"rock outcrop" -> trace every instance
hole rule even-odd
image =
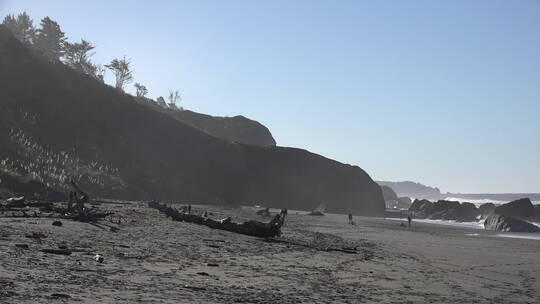
[[[456,220],[462,222],[470,222],[480,220],[478,219],[482,216],[479,210],[474,204],[467,202],[463,202],[458,209],[457,214],[457,216]]]
[[[433,203],[428,200],[424,199],[421,200],[415,199],[411,205],[409,209],[409,211],[410,211],[414,212],[414,216],[417,217],[422,218],[426,218],[430,213],[433,206]]]
[[[540,228],[535,225],[520,219],[513,218],[502,215],[496,214],[492,214],[485,219],[484,226],[485,230],[490,230],[508,232],[540,232]]]
[[[481,214],[474,204],[466,202],[462,203],[455,201],[440,200],[434,203],[427,200],[415,200],[412,204],[409,210],[414,212],[415,217],[432,219],[449,220],[462,221],[460,222],[476,221]]]
[[[495,214],[503,215],[508,217],[519,218],[529,218],[534,217],[535,213],[534,207],[530,199],[526,198],[521,198],[523,199],[516,200],[496,207],[494,211]]]

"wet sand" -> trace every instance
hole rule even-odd
[[[347,215],[309,216],[290,212],[281,237],[273,241],[231,233],[193,224],[174,222],[142,203],[102,206],[123,215],[121,224],[102,222],[95,225],[63,220],[63,227],[52,226],[53,218],[0,218],[0,303],[15,303],[73,302],[82,303],[373,303],[540,303],[540,241],[495,237],[496,233],[482,230],[414,222],[412,230],[402,227],[398,221],[375,218],[355,217],[356,226],[347,225]],[[206,206],[212,217],[219,218],[236,214],[233,220],[258,219],[253,208],[228,208]],[[58,248],[59,244],[75,250],[71,256],[45,254],[39,249]],[[358,248],[358,254],[324,250],[324,248]],[[42,239],[25,238],[31,232],[43,233],[47,237]],[[103,255],[104,263],[98,263],[92,257],[97,253]],[[29,249],[19,248],[14,244],[27,244]],[[199,205],[193,211],[202,212]]]

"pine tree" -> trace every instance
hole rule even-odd
[[[42,54],[48,58],[53,61],[59,61],[64,54],[64,45],[66,42],[66,38],[63,31],[62,32],[58,23],[52,20],[48,16],[41,20],[41,28],[38,30],[34,44],[36,49],[42,52]]]
[[[3,23],[13,34],[17,39],[24,43],[28,45],[32,44],[35,38],[36,31],[32,20],[26,12],[23,12],[16,17],[13,15],[8,15],[4,18]]]

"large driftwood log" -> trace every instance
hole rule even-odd
[[[253,236],[266,238],[278,236],[281,234],[281,228],[284,222],[286,211],[284,210],[273,218],[270,222],[266,223],[251,220],[243,223],[236,223],[229,221],[218,221],[205,217],[192,214],[188,214],[179,212],[175,209],[159,203],[152,201],[147,204],[150,207],[158,210],[176,221],[183,221],[207,226],[211,228],[223,230]]]

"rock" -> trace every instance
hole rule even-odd
[[[468,222],[477,221],[479,218],[481,214],[479,210],[474,204],[468,202],[464,202],[462,203],[461,203],[457,211],[457,216],[456,220],[462,222]]]
[[[58,293],[54,293],[50,295],[51,298],[56,299],[67,299],[71,298],[71,296],[66,294]]]
[[[315,216],[324,216],[324,213],[320,211],[316,210],[312,211],[306,215]]]
[[[483,217],[486,217],[494,213],[495,209],[496,206],[492,203],[485,203],[480,206],[479,209],[480,212]]]
[[[433,203],[428,200],[423,199],[421,200],[415,199],[413,203],[411,205],[409,209],[409,211],[413,212],[415,217],[424,218],[428,216],[431,212],[431,208],[433,207]]]
[[[99,263],[103,263],[104,259],[102,255],[98,254],[97,254],[94,256],[94,260]]]
[[[16,244],[14,245],[18,248],[27,249],[29,248],[28,244]]]
[[[531,199],[525,198],[517,200],[496,207],[494,213],[499,215],[503,215],[508,217],[519,218],[524,218],[533,217],[535,213],[535,209],[533,205],[530,200]]]
[[[25,237],[28,238],[40,239],[47,238],[47,235],[43,234],[45,233],[37,232],[33,232],[30,234],[26,234]]]
[[[63,225],[61,221],[55,221],[51,224],[54,226],[62,227],[61,226]]]
[[[492,214],[486,218],[484,224],[484,228],[487,230],[501,231],[508,232],[540,232],[540,227],[537,226],[525,221],[518,219],[496,214]]]
[[[458,210],[460,206],[460,202],[455,201],[440,200],[433,204],[431,210],[431,214],[428,215],[429,220],[430,219],[457,220]]]
[[[73,253],[69,250],[61,249],[41,249],[42,252],[51,254],[64,255],[70,255]]]
[[[455,201],[440,200],[434,203],[432,203],[427,200],[415,200],[409,209],[409,210],[414,212],[414,217],[424,218],[446,220],[454,220],[463,222],[476,221],[480,213],[474,204],[466,202],[460,204],[459,202]]]

